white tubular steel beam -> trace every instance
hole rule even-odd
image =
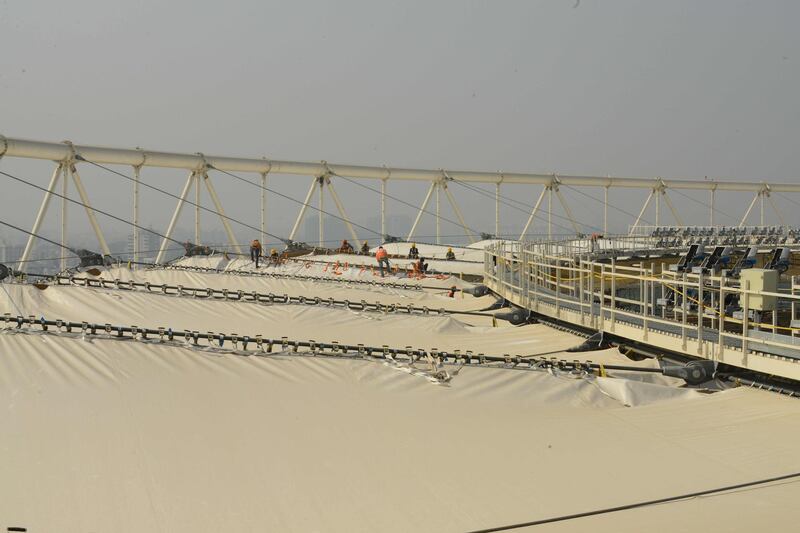
[[[435,241],[437,245],[441,244],[440,241],[440,193],[441,185],[437,184],[435,191]]]
[[[141,164],[148,167],[181,168],[202,171],[206,163],[218,169],[233,172],[272,173],[298,175],[323,175],[329,171],[335,174],[356,178],[385,179],[389,172],[392,180],[438,181],[442,175],[442,170],[411,169],[404,168],[390,169],[383,167],[288,161],[226,157],[98,147],[75,144],[75,154],[89,161],[104,164],[136,165]],[[701,178],[693,179],[658,179],[654,177],[629,178],[593,176],[558,176],[559,182],[564,185],[575,186],[602,186],[650,189],[659,182],[672,189],[743,191],[757,192],[763,189],[765,183],[758,181],[706,180]],[[5,157],[19,157],[58,161],[70,160],[73,155],[70,147],[62,143],[41,142],[8,137]],[[536,184],[547,185],[552,182],[552,174],[526,173],[504,173],[501,178],[504,183]],[[447,171],[448,176],[460,181],[483,183],[496,183],[500,178],[496,172]],[[795,178],[783,183],[768,183],[770,190],[774,192],[800,192],[800,179]]]
[[[73,180],[81,200],[84,205],[85,210],[91,226],[98,240],[103,255],[111,255],[111,252],[101,229],[95,217],[95,213],[91,208],[89,199],[76,168],[73,165],[70,170]]]
[[[495,237],[499,239],[500,231],[500,182],[495,183]]]
[[[714,226],[715,195],[715,191],[713,188],[710,192],[710,209],[709,213],[710,221],[710,226]]]
[[[757,192],[741,220],[738,227],[742,227],[745,223],[750,214],[756,202],[759,198],[761,195],[761,191]]]
[[[632,227],[630,232],[632,233],[634,229],[638,226],[656,190],[652,188],[643,206]]]
[[[386,224],[386,183],[387,179],[381,180],[380,209],[380,213],[381,235],[380,240],[385,239],[387,235]]]
[[[165,234],[165,237],[162,241],[159,251],[155,260],[155,263],[160,263],[163,261],[166,250],[168,246],[178,219],[191,187],[194,183],[196,172],[192,171],[187,179]]]
[[[581,233],[579,226],[575,220],[571,211],[563,196],[558,188],[555,188],[555,192],[558,198],[574,229],[576,234],[577,235]]]
[[[62,252],[60,255],[60,268],[63,272],[67,267],[67,259],[66,254],[62,251],[68,248],[68,230],[67,226],[68,222],[68,187],[69,183],[68,179],[69,165],[62,165],[62,183],[61,204],[61,242]]]
[[[308,191],[303,204],[299,212],[292,229],[287,240],[294,241],[297,232],[306,212],[309,205],[317,183],[317,178],[312,178],[311,184]]]
[[[233,248],[233,251],[240,254],[243,252],[241,247],[237,241],[229,220],[226,216],[224,209],[213,185],[207,174],[203,174],[202,178],[205,183],[208,192],[222,223],[230,244]]]
[[[62,171],[63,163],[56,166],[36,217],[31,232],[33,234],[38,234],[47,211],[49,203],[54,193],[60,176]],[[21,267],[24,267],[31,255],[36,238],[35,235],[30,235],[28,239],[22,255],[19,260]]]
[[[532,222],[538,211],[548,189],[546,185],[542,190],[521,233],[519,239],[520,240],[524,240],[526,234]]]
[[[465,234],[472,243],[477,242],[473,234],[467,225],[463,216],[457,204],[453,195],[448,188],[445,183],[442,187],[443,188],[447,198],[457,217],[461,226],[465,232]]]
[[[409,233],[406,240],[410,242],[413,238],[423,213],[427,207],[432,195],[434,189],[437,185],[437,181],[433,181],[430,186]]]
[[[326,178],[326,184],[328,189],[340,215],[349,231],[350,235],[356,246],[356,250],[360,249],[361,243],[353,226],[345,210],[344,206],[335,190],[330,178]]]
[[[200,211],[201,199],[201,174],[196,172],[195,177],[194,223],[194,244],[200,244],[201,237],[200,230],[200,219],[201,215]]]
[[[325,248],[324,235],[324,179],[318,179],[319,192],[318,197],[318,238],[319,242],[318,244],[319,248]]]
[[[140,172],[141,168],[139,164],[133,167],[134,172],[133,193],[133,259],[132,257],[134,263],[139,263],[139,258],[140,237],[139,228],[139,192]],[[138,265],[133,264],[133,268],[138,268]]]
[[[662,193],[664,198],[665,202],[670,210],[676,222],[680,226],[684,226],[682,219],[678,213],[665,189]]]
[[[267,198],[266,194],[267,180],[267,173],[265,172],[261,174],[260,208],[260,241],[262,244],[266,242],[265,239],[267,223],[266,222],[266,210]]]
[[[783,216],[781,212],[772,198],[771,195],[767,195],[767,198],[773,209],[778,217],[779,221],[780,221],[781,225],[786,226],[788,226],[787,225]]]

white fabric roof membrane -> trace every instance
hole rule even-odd
[[[742,388],[707,394],[681,387],[681,381],[655,374],[612,372],[617,378],[581,377],[491,366],[446,367],[453,377],[447,384],[434,384],[399,362],[290,354],[248,357],[218,348],[152,341],[119,340],[27,328],[18,332],[9,324],[0,333],[0,527],[21,526],[31,531],[469,531],[626,504],[800,471],[795,445],[800,427],[800,404],[794,399]],[[632,362],[614,350],[573,354],[560,351],[583,342],[581,338],[540,325],[492,328],[469,321],[483,317],[393,315],[331,308],[224,301],[110,289],[2,283],[0,309],[10,314],[143,327],[163,327],[353,344],[527,355],[555,352],[551,356],[654,369],[656,361]],[[763,525],[792,530],[800,483],[785,482],[742,491],[537,527],[530,531],[749,531]],[[376,286],[183,271],[110,268],[103,277],[206,287],[475,310],[492,303],[493,297],[446,298],[440,290],[407,290]]]
[[[457,260],[462,261],[468,261],[480,263],[481,271],[484,258],[484,254],[483,247],[478,248],[473,245],[469,247],[460,247],[452,246],[455,255]],[[447,245],[443,245],[416,243],[418,250],[423,257],[434,259],[444,259],[448,250],[451,246]],[[412,243],[410,242],[399,242],[397,243],[383,243],[382,245],[390,255],[399,255],[405,257],[407,256]],[[377,247],[374,247],[369,250],[373,254],[377,251]]]
[[[465,531],[628,503],[774,475],[800,468],[795,448],[799,418],[796,400],[744,389],[626,409],[588,381],[557,378],[544,373],[465,367],[449,386],[438,386],[374,362],[291,356],[245,357],[134,342],[6,333],[0,335],[0,396],[3,407],[0,429],[0,516],[6,525],[26,526],[29,531],[201,532],[222,531]],[[795,519],[786,506],[800,495],[800,485],[789,483],[767,489],[718,496],[680,505],[672,513],[660,506],[566,525],[566,530],[631,531],[654,530],[685,531],[746,530],[760,526],[791,527]]]
[[[396,283],[431,286],[449,287],[453,285],[470,287],[474,284],[461,280],[458,276],[445,271],[445,275],[430,275],[419,277],[409,277],[407,268],[411,261],[396,261],[390,260],[391,268],[398,267],[401,271],[380,277],[375,259],[362,256],[352,256],[340,254],[328,256],[301,256],[277,265],[270,264],[265,258],[257,270],[249,258],[233,257],[227,260],[223,255],[199,256],[179,259],[174,264],[179,266],[209,268],[223,271],[271,273],[288,275],[311,276],[343,280],[355,280],[379,283]],[[466,265],[465,274],[483,275],[483,265],[444,261],[434,262],[449,265]],[[319,258],[328,257],[330,262],[340,261],[340,267],[336,269]],[[360,258],[363,264],[350,263],[348,258]],[[349,267],[343,266],[348,261]]]
[[[479,263],[475,262],[438,260],[424,254],[420,255],[425,258],[429,272],[438,272],[456,275],[460,274],[476,276],[483,276],[484,266],[483,260]],[[296,260],[305,260],[317,263],[336,263],[354,265],[364,265],[377,268],[377,263],[375,258],[371,256],[348,254],[332,254],[328,255],[310,255],[298,256]],[[397,266],[404,272],[412,271],[416,259],[399,258],[389,258],[390,266]]]

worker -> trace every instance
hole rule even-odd
[[[364,241],[361,248],[361,254],[364,255],[369,255],[369,247],[367,241]]]
[[[351,254],[354,252],[353,246],[345,239],[344,239],[340,247],[339,251],[340,253]]]
[[[276,265],[279,263],[279,255],[276,249],[275,248],[271,248],[270,253],[270,262]]]
[[[447,295],[448,297],[453,298],[454,298],[457,288],[454,284],[450,289]]]
[[[250,248],[250,253],[251,261],[255,263],[256,268],[260,267],[259,266],[259,259],[262,253],[262,246],[259,240],[257,239],[252,241]]]
[[[420,257],[415,265],[415,271],[421,274],[426,274],[428,265],[425,261],[424,257]]]
[[[384,265],[388,272],[390,265],[388,258],[388,254],[386,250],[380,245],[375,256],[378,263],[381,277],[385,277],[384,274]]]
[[[417,259],[419,256],[419,251],[415,243],[412,243],[408,253],[408,258],[411,259]]]
[[[446,255],[446,260],[450,261],[454,261],[456,258],[452,248],[448,248]]]

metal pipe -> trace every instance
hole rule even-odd
[[[361,243],[354,228],[336,191],[330,178],[326,178],[326,184],[328,189],[340,215],[345,224],[348,229],[358,251],[361,245]]]
[[[74,165],[70,166],[70,171],[75,185],[80,197],[81,201],[84,205],[85,210],[91,226],[98,240],[101,250],[104,255],[111,255],[111,252],[108,246],[101,229],[96,219],[95,214],[90,205],[88,195],[83,186],[82,181]],[[134,225],[134,231],[138,230]]]
[[[548,189],[545,185],[542,190],[521,233],[519,239],[519,240],[523,240],[544,198]]]
[[[188,154],[99,147],[86,145],[74,145],[75,152],[89,161],[104,164],[137,165],[141,164],[148,167],[179,168],[190,170],[202,170],[206,163],[220,170],[261,173],[266,172],[297,175],[321,175],[330,170],[336,174],[357,178],[385,179],[389,171],[392,179],[405,180],[436,181],[442,177],[442,170],[410,169],[352,165],[343,165],[260,159],[237,158]],[[40,142],[15,138],[6,138],[7,148],[4,157],[19,157],[58,161],[70,160],[73,154],[69,146],[61,143]],[[497,183],[499,179],[506,183],[535,184],[548,185],[552,183],[552,174],[528,173],[504,173],[500,179],[496,172],[446,171],[449,176],[460,181],[483,183]],[[707,180],[699,179],[663,179],[659,182],[672,189],[703,190],[747,191],[758,192],[766,185],[760,181]],[[632,188],[651,189],[658,182],[657,178],[642,177],[634,178],[587,176],[559,176],[559,182],[564,185],[575,186],[606,186],[618,188]],[[772,192],[800,192],[800,180],[795,179],[785,183],[767,184]]]
[[[140,238],[139,227],[139,197],[140,193],[139,186],[141,165],[135,165],[133,168],[134,172],[133,191],[133,262],[136,263],[139,261]]]
[[[58,164],[54,171],[34,222],[34,224],[19,262],[23,265],[30,258],[36,238],[35,234],[38,234],[47,211],[50,200],[57,185],[62,170],[63,164]]]
[[[242,254],[242,249],[237,241],[229,221],[225,214],[222,204],[210,179],[206,173],[203,173],[202,179],[205,183],[206,187],[222,223],[230,243],[235,251]]]
[[[187,179],[166,232],[165,237],[162,241],[155,263],[160,263],[162,262],[176,224],[195,177],[195,173],[193,170]]]
[[[407,242],[412,240],[422,215],[426,208],[429,202],[432,195],[433,191],[436,186],[436,182],[432,182],[428,190],[424,200],[421,206],[410,231],[407,237]]]
[[[62,165],[62,183],[61,212],[61,245],[62,249],[68,249],[68,231],[67,227],[68,219],[68,172],[69,163]],[[60,268],[63,272],[67,267],[67,257],[62,252],[60,262]]]
[[[288,238],[289,241],[294,241],[297,232],[306,212],[311,200],[315,187],[317,183],[317,178],[312,178],[312,181],[302,206],[299,212]]]

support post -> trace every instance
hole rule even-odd
[[[318,244],[319,248],[324,248],[325,243],[324,238],[324,177],[320,176],[317,180],[319,188],[318,193]]]
[[[194,232],[194,244],[200,244],[200,240],[201,236],[200,231],[200,222],[201,212],[200,214],[201,196],[200,184],[201,177],[199,173],[194,173],[195,187],[195,194],[194,209],[195,213]]]
[[[63,163],[61,163],[56,166],[36,217],[31,232],[33,234],[38,234],[47,211],[50,200],[55,190],[62,171]],[[30,235],[28,239],[22,255],[19,261],[22,268],[31,255],[36,238],[35,235]]]
[[[380,210],[381,237],[381,241],[387,238],[386,222],[386,184],[388,177],[381,180]]]
[[[440,193],[441,185],[437,183],[435,190],[435,236],[436,234],[435,241],[438,246],[440,243]]]
[[[446,196],[458,219],[460,224],[464,230],[466,235],[471,243],[477,242],[473,235],[466,223],[461,211],[458,206],[456,202],[454,197],[445,183],[441,186],[444,190]]]
[[[536,215],[548,189],[548,186],[544,186],[539,196],[523,229],[520,235],[519,240],[523,240],[533,220]]]
[[[710,226],[714,227],[714,221],[715,199],[715,189],[711,189],[710,192],[710,210],[709,214],[710,220]]]
[[[664,200],[671,212],[675,220],[680,227],[684,225],[682,220],[673,204],[666,191],[667,190],[663,190],[662,192]]]
[[[498,181],[495,185],[495,238],[500,238],[500,184]]]
[[[604,222],[603,227],[604,235],[608,235],[608,198],[609,190],[610,186],[606,185],[604,188]]]
[[[781,212],[774,201],[771,197],[771,195],[767,195],[767,198],[770,203],[780,222],[782,226],[787,226],[786,222]]]
[[[643,216],[654,194],[654,190],[651,190],[642,208],[629,232],[631,234],[633,233],[634,229],[638,227],[639,223]]]
[[[754,206],[756,202],[759,198],[761,194],[760,190],[759,192],[757,192],[741,220],[738,227],[742,227],[745,223],[750,214],[750,213]]]
[[[229,221],[225,214],[223,207],[214,187],[207,173],[204,173],[202,177],[215,208],[219,216],[231,246],[234,252],[241,254],[243,253],[241,247],[237,241]]]
[[[68,249],[68,231],[67,226],[68,218],[68,164],[64,164],[62,167],[62,187],[61,210],[61,240],[62,252],[60,255],[60,270],[65,270],[67,266],[67,258],[64,252],[62,251]]]
[[[354,228],[336,191],[329,177],[325,178],[326,185],[336,206],[338,211],[344,222],[355,244],[357,250],[361,248],[361,243]]]
[[[260,207],[260,242],[265,244],[266,236],[266,228],[267,226],[266,217],[267,189],[266,191],[267,183],[267,173],[263,172],[261,175]]]
[[[163,239],[157,256],[154,262],[158,264],[162,262],[168,245],[172,237],[173,232],[178,219],[191,187],[195,182],[196,173],[193,170],[188,177],[178,201],[177,205],[169,224],[165,234],[165,238]]]
[[[133,221],[134,225],[133,230],[133,255],[132,259],[134,263],[139,263],[140,245],[141,238],[139,231],[139,213],[140,175],[141,165],[135,165],[133,168],[134,173],[133,192]],[[138,266],[134,264],[134,268],[138,268]]]
[[[84,205],[87,216],[98,241],[101,250],[104,255],[112,255],[100,227],[96,219],[94,211],[91,209],[89,199],[79,174],[75,166],[73,165],[69,165],[69,171],[73,179],[75,185],[80,197],[81,201]]]
[[[432,195],[433,191],[436,186],[436,182],[432,181],[430,186],[428,190],[424,200],[421,206],[406,240],[410,242],[413,238],[422,215],[426,208],[429,202]]]
[[[548,216],[547,220],[548,226],[548,240],[552,240],[552,198],[553,188],[552,183],[548,190],[548,210],[547,214]]]
[[[317,178],[312,178],[312,181],[306,196],[303,204],[299,212],[291,231],[288,237],[288,240],[293,241],[295,240],[295,236],[304,217],[311,200],[314,191],[317,184]]]
[[[555,187],[555,192],[558,198],[574,229],[577,236],[581,233],[578,225],[574,218],[570,209],[565,200],[558,187]]]

